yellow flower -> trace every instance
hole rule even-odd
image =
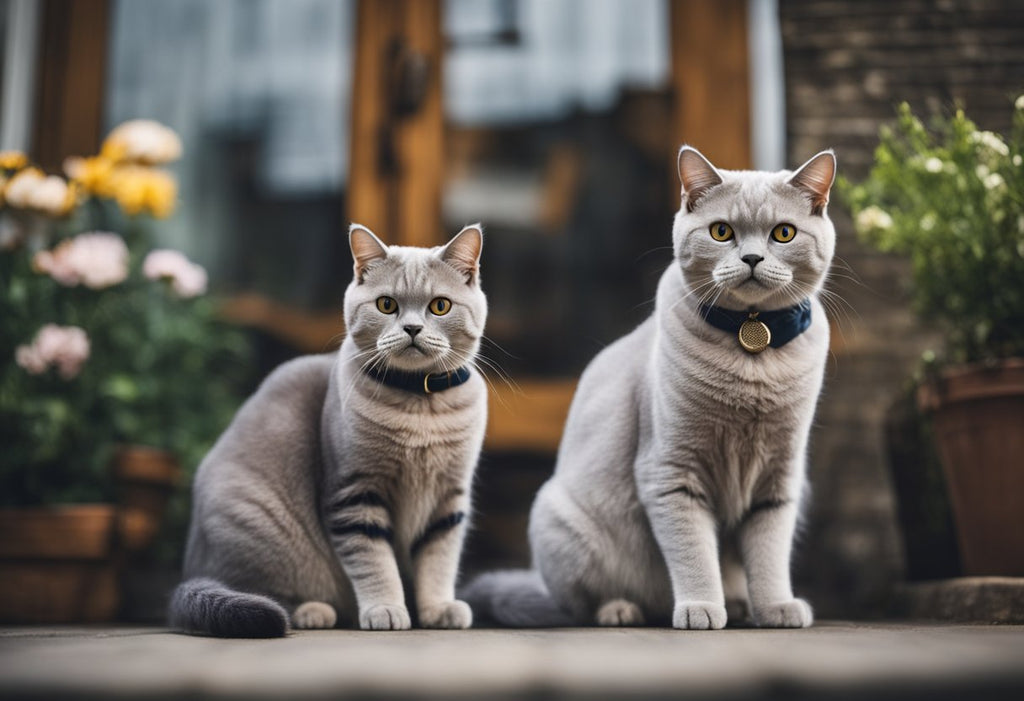
[[[166,218],[173,212],[177,196],[177,186],[173,177],[164,171],[137,165],[116,166],[110,173],[109,182],[113,197],[124,212],[131,217],[147,211],[156,218]]]
[[[152,170],[147,185],[147,207],[156,218],[167,218],[173,213],[177,197],[177,184],[173,177],[163,171]]]
[[[27,157],[23,152],[11,150],[0,151],[0,169],[9,170],[19,170],[25,167],[28,163]]]
[[[70,157],[65,160],[63,166],[65,172],[71,180],[78,184],[84,191],[98,195],[102,197],[113,198],[115,193],[111,181],[111,175],[114,168],[114,162],[101,156],[88,158]]]
[[[64,204],[59,210],[59,216],[67,216],[77,206],[79,198],[79,187],[77,183],[69,182],[67,186]]]

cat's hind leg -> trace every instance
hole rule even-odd
[[[725,605],[729,624],[749,625],[753,623],[750,612],[749,599],[746,574],[743,567],[737,547],[732,538],[725,538],[722,543],[722,551],[720,555],[720,562],[721,574],[725,599]]]
[[[645,624],[645,616],[638,605],[630,601],[620,598],[606,602],[599,607],[596,614],[596,621],[599,626],[615,627],[622,626],[640,626]]]
[[[337,613],[332,605],[319,601],[307,601],[295,608],[291,615],[292,624],[297,629],[326,629],[333,628],[337,621]]]
[[[620,558],[614,545],[575,504],[562,493],[560,485],[549,482],[539,493],[531,515],[530,531],[535,563],[553,599],[564,610],[570,613],[574,622],[579,625],[624,626],[642,625],[645,620],[643,609],[629,597],[629,587],[618,574],[615,564]]]

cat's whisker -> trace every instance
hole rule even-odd
[[[670,306],[667,311],[672,312],[680,304],[684,302],[690,297],[696,293],[701,292],[700,296],[697,303],[698,309],[704,300],[705,295],[708,291],[709,286],[717,285],[717,283],[712,276],[707,281],[695,286],[688,292]],[[713,286],[710,290],[714,290]]]
[[[481,375],[488,386],[490,391],[488,396],[493,396],[503,408],[510,409],[510,407],[502,395],[497,389],[493,381],[488,375],[477,363],[481,359],[478,357],[470,362],[474,368]]]
[[[347,334],[347,329],[343,328],[340,332],[334,335],[327,341],[322,349],[322,352],[329,352],[337,349],[338,345],[343,342]]]
[[[866,288],[868,287],[861,279],[856,270],[844,259],[837,255],[833,256],[833,264],[841,267],[850,273],[850,280]]]
[[[819,299],[829,316],[836,321],[835,327],[843,344],[848,345],[844,325],[855,328],[849,314],[838,304],[836,300],[840,301],[856,313],[855,309],[839,295],[823,288],[816,290],[810,285],[794,280],[792,285],[805,296],[811,296],[817,293]]]
[[[499,380],[505,383],[514,394],[522,395],[523,393],[521,388],[503,368],[492,359],[487,357],[482,354],[477,354],[475,361],[482,364],[487,368],[491,369],[497,376]]]
[[[495,348],[503,353],[513,360],[522,360],[522,358],[514,355],[508,351],[499,344],[494,340],[485,334],[481,334],[481,339],[494,346]]]
[[[375,348],[353,354],[353,358],[357,359],[365,356],[369,356],[352,375],[351,379],[342,393],[342,406],[343,410],[347,406],[348,400],[357,383],[365,377],[365,372],[372,369],[383,357],[379,350]]]
[[[658,246],[650,249],[641,254],[633,260],[634,264],[638,263],[646,257],[653,253],[660,251],[668,250],[670,251],[674,250],[674,246]]]

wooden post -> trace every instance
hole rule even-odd
[[[372,228],[388,244],[432,246],[445,240],[440,228],[443,149],[441,0],[360,0],[358,7],[357,34],[351,139],[352,143],[348,200],[348,218]]]
[[[699,149],[717,166],[730,169],[744,169],[752,167],[751,142],[749,57],[747,30],[747,0],[671,0],[672,81],[674,96],[674,134],[677,146],[685,143]]]
[[[35,161],[48,170],[59,170],[65,157],[72,155],[90,156],[98,150],[103,130],[103,106],[109,26],[109,0],[46,0],[43,10],[39,62],[39,70],[32,152]]]

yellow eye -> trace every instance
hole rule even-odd
[[[438,316],[442,316],[448,313],[452,307],[452,303],[448,298],[438,297],[431,301],[428,307],[431,313]]]
[[[771,237],[776,241],[782,243],[787,243],[793,240],[797,232],[796,227],[790,224],[783,223],[775,226],[771,233]]]
[[[397,312],[398,308],[397,302],[393,298],[386,296],[381,296],[376,301],[376,305],[379,311],[385,314],[393,314]]]
[[[728,224],[724,222],[716,222],[711,225],[709,229],[711,237],[715,240],[722,242],[727,241],[733,238],[734,234],[732,227]]]

